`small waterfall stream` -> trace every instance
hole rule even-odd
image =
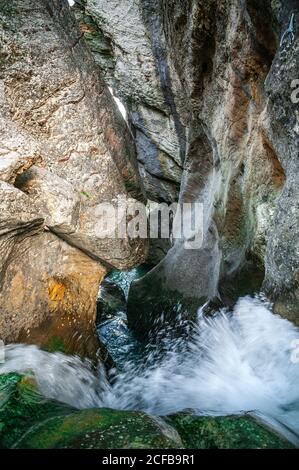
[[[219,415],[252,412],[275,427],[293,442],[299,445],[299,362],[295,347],[299,342],[299,330],[289,322],[272,313],[267,303],[261,298],[246,297],[239,300],[232,312],[224,310],[207,319],[199,309],[197,324],[193,336],[189,341],[169,339],[166,333],[157,348],[157,344],[147,346],[140,357],[135,360],[131,354],[120,370],[111,372],[113,380],[108,381],[101,367],[96,373],[88,361],[58,353],[47,353],[34,346],[12,345],[6,346],[6,362],[0,366],[0,373],[30,370],[34,372],[41,391],[45,396],[59,400],[79,408],[108,407],[119,409],[137,409],[161,416],[188,409],[196,414]],[[122,335],[126,335],[125,319],[122,319]],[[159,348],[164,354],[158,353]],[[115,322],[121,321],[116,317]]]

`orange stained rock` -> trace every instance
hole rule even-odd
[[[66,288],[64,284],[57,282],[54,280],[50,280],[48,290],[50,300],[55,301],[61,301],[64,299],[65,293]]]

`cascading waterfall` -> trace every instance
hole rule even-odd
[[[113,380],[109,382],[100,368],[96,373],[89,362],[59,353],[47,353],[34,346],[12,345],[6,346],[6,361],[0,368],[1,373],[12,371],[31,371],[35,374],[40,390],[45,396],[59,400],[79,408],[108,407],[119,409],[136,409],[159,415],[165,415],[191,408],[195,414],[220,415],[248,412],[254,412],[277,428],[295,443],[299,432],[299,365],[295,348],[299,341],[299,330],[291,323],[272,313],[267,303],[261,299],[247,297],[239,300],[232,313],[222,309],[216,316],[206,318],[200,310],[195,333],[190,341],[163,339],[163,354],[159,356],[155,347],[149,345],[144,361],[128,361],[122,368],[123,372],[114,372]]]

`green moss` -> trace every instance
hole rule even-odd
[[[11,373],[0,375],[0,448],[101,448],[105,449],[124,448],[169,448],[178,447],[179,443],[168,437],[157,420],[143,413],[105,409],[90,409],[81,411],[64,404],[46,398],[40,395],[33,377]]]
[[[278,435],[262,425],[250,416],[200,417],[183,414],[174,415],[164,419],[164,422],[141,412],[106,409],[98,409],[78,410],[67,405],[45,398],[38,392],[34,377],[29,375],[23,376],[13,373],[0,375],[0,448],[75,448],[120,449],[128,448],[135,449],[139,448],[164,449],[172,448],[215,449],[271,449],[293,448],[293,446]]]
[[[53,352],[59,352],[66,353],[67,349],[64,342],[62,338],[58,336],[52,336],[44,348],[46,351]]]
[[[275,449],[294,448],[291,444],[275,433],[258,423],[255,419],[248,415],[240,416],[209,417],[205,416],[199,417],[183,414],[178,414],[168,418],[168,422],[176,428],[182,439],[183,443],[186,448],[201,449]]]
[[[67,416],[60,416],[49,419],[27,433],[24,437],[18,444],[18,448],[100,448],[105,449],[128,448],[170,448],[178,445],[177,443],[164,435],[160,428],[158,423],[152,418],[142,413],[136,412],[121,411],[108,409],[90,409],[76,412]]]
[[[93,198],[91,197],[93,196],[85,191],[81,191],[81,195],[82,195],[88,198],[89,199]]]
[[[13,446],[22,436],[28,429],[45,419],[54,416],[70,413],[73,409],[63,404],[47,399],[39,394],[34,378],[30,376],[22,376],[18,374],[11,373],[9,374],[0,375],[0,448],[5,448]]]

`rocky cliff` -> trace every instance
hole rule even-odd
[[[1,129],[0,148],[0,337],[6,342],[31,342],[51,348],[93,356],[98,347],[95,331],[96,299],[100,282],[111,267],[129,268],[141,263],[146,258],[146,241],[103,238],[98,225],[100,203],[115,201],[119,196],[144,200],[136,160],[135,144],[128,126],[122,118],[108,89],[102,80],[66,0],[14,0],[9,2],[0,0],[0,96],[1,106],[0,125]]]
[[[102,238],[98,225],[101,202],[114,202],[120,196],[166,203],[202,203],[204,209],[203,242],[201,249],[187,249],[183,239],[154,241],[150,258],[157,266],[143,278],[132,285],[129,296],[129,323],[138,331],[147,332],[163,311],[165,320],[174,320],[173,304],[190,319],[199,306],[213,299],[231,306],[239,296],[263,290],[274,303],[275,311],[299,323],[299,287],[298,90],[299,85],[298,38],[299,7],[297,0],[210,0],[76,0],[71,12],[66,0],[14,0],[10,2],[0,1],[1,37],[0,64],[1,137],[0,156],[1,225],[0,242],[0,335],[5,340],[60,344],[61,338],[71,352],[80,346],[73,338],[94,337],[95,301],[99,282],[111,268],[125,269],[142,263],[147,257],[147,243],[141,240]],[[108,86],[127,108],[127,122],[121,117]],[[79,348],[95,350],[92,338]]]
[[[167,202],[202,202],[204,206],[204,241],[201,250],[186,250],[181,240],[176,240],[164,259],[144,278],[133,285],[129,297],[129,319],[133,327],[146,332],[152,325],[160,311],[168,312],[168,303],[183,302],[189,309],[217,297],[229,305],[240,295],[263,290],[274,303],[275,311],[297,322],[299,317],[298,270],[299,266],[298,155],[298,91],[299,66],[298,55],[299,42],[298,35],[299,9],[297,1],[207,0],[77,0],[75,9],[81,30],[89,43],[97,64],[116,94],[127,107],[131,127],[135,135],[139,167],[149,199]]]

